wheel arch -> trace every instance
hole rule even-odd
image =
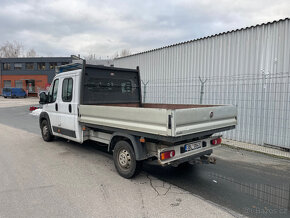
[[[116,132],[112,134],[108,148],[108,150],[109,152],[114,150],[114,148],[117,142],[123,140],[123,141],[127,141],[133,148],[136,158],[136,160],[145,160],[147,157],[147,153],[146,146],[139,141],[139,137],[135,136],[129,134]]]
[[[41,122],[42,124],[43,120],[47,120],[49,127],[50,134],[54,135],[53,134],[52,129],[51,130],[51,125],[49,116],[47,112],[41,112],[39,118],[39,125],[41,129]]]

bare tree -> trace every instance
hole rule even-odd
[[[22,44],[16,41],[10,42],[8,41],[1,45],[0,46],[0,57],[8,58],[23,57],[36,57],[37,55],[36,51],[33,49],[28,49],[30,50],[26,51],[26,55],[24,49],[24,48]]]
[[[128,56],[132,54],[130,50],[128,49],[122,49],[120,53],[118,51],[113,55],[110,57],[113,59],[117,58],[122,57]]]
[[[31,49],[26,52],[26,57],[36,57],[37,55],[35,50],[33,49]]]
[[[7,41],[7,42],[3,44],[0,48],[0,57],[10,58],[15,57],[20,57],[22,53],[23,49],[23,45],[20,43],[16,41],[10,42]]]
[[[131,55],[131,51],[128,49],[123,49],[120,53],[120,57],[124,57],[130,55]]]
[[[87,60],[96,60],[96,58],[95,54],[88,54],[90,55],[83,57]]]
[[[111,56],[111,59],[114,59],[119,57],[119,52],[116,52],[115,54]]]

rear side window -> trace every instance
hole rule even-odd
[[[50,88],[49,95],[49,102],[52,103],[56,101],[58,89],[59,80],[57,79],[56,79],[53,84],[53,86],[51,90]]]
[[[73,94],[73,79],[71,78],[67,78],[63,80],[62,89],[62,98],[63,102],[71,102]]]

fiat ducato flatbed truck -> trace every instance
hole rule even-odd
[[[99,143],[95,144],[107,146],[108,151],[113,153],[114,164],[118,173],[125,178],[131,178],[139,172],[143,161],[148,159],[155,160],[160,164],[177,166],[188,162],[196,158],[209,156],[215,148],[221,144],[221,137],[215,134],[235,128],[237,121],[237,109],[231,105],[209,105],[187,104],[156,104],[142,103],[140,76],[139,69],[128,69],[84,64],[74,63],[58,67],[56,75],[48,93],[40,93],[40,103],[44,106],[39,118],[39,122],[43,139],[50,142],[56,136],[80,143],[91,140]]]

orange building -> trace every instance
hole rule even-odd
[[[2,89],[10,87],[23,88],[27,92],[28,96],[37,96],[40,91],[45,91],[47,87],[51,82],[55,74],[55,67],[60,65],[67,64],[72,62],[72,57],[35,57],[33,58],[0,58],[0,65],[1,63],[0,72],[0,94],[2,93]]]

